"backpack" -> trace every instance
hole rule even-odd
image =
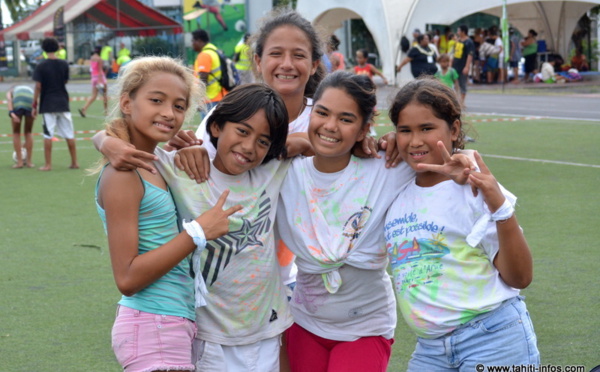
[[[400,43],[401,49],[401,50],[403,53],[407,53],[410,48],[410,42],[406,36],[402,36]]]
[[[221,70],[221,77],[219,80],[220,85],[226,90],[229,91],[241,84],[241,79],[238,71],[235,67],[235,63],[231,59],[227,57],[219,50],[211,48],[206,48],[206,50],[211,50],[216,52],[218,56]]]

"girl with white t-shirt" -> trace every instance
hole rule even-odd
[[[387,169],[384,160],[359,158],[351,154],[353,146],[366,136],[376,103],[375,85],[367,76],[338,71],[326,76],[315,93],[308,133],[315,157],[294,159],[283,184],[277,214],[277,228],[285,243],[296,256],[298,270],[296,286],[290,304],[295,323],[286,333],[287,349],[292,371],[385,371],[390,358],[396,319],[396,308],[392,284],[386,270],[388,261],[383,232],[385,214],[398,193],[414,176],[414,172],[404,162],[394,169]],[[466,156],[458,155],[447,163],[449,170],[465,170],[460,159],[467,161]]]
[[[417,344],[408,365],[408,371],[442,370],[447,371],[476,371],[480,365],[538,365],[540,361],[535,332],[520,291],[532,282],[532,257],[527,243],[514,213],[516,197],[500,186],[477,152],[475,158],[481,171],[468,174],[468,185],[458,185],[442,174],[432,172],[455,150],[463,148],[464,138],[460,103],[453,90],[434,79],[420,79],[408,83],[398,93],[389,112],[390,118],[397,128],[396,143],[405,162],[417,172],[416,178],[405,187],[388,211],[385,226],[387,246],[398,303],[404,319],[418,337]]]

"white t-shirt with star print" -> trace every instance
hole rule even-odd
[[[208,243],[202,254],[202,273],[195,273],[203,276],[209,293],[205,298],[208,305],[196,309],[197,338],[210,342],[230,346],[250,344],[279,335],[293,323],[283,285],[279,274],[273,232],[279,192],[290,162],[273,160],[240,175],[234,176],[222,173],[211,164],[209,180],[199,185],[174,166],[174,152],[169,153],[157,148],[155,152],[159,159],[155,164],[171,190],[181,219],[192,220],[214,206],[222,193],[227,189],[231,191],[225,205],[225,209],[240,203],[244,208],[230,217],[229,234]]]

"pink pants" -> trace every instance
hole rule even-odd
[[[366,371],[375,372],[386,372],[391,353],[391,347],[394,341],[393,339],[387,339],[381,336],[364,337],[352,342],[330,340],[315,335],[294,323],[285,333],[288,355],[292,372],[362,372]]]

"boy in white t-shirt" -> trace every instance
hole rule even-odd
[[[159,150],[157,167],[171,188],[180,216],[186,219],[213,205],[223,189],[231,189],[227,203],[240,204],[244,208],[230,219],[230,232],[221,238],[207,242],[206,249],[194,255],[197,305],[207,304],[196,308],[196,321],[199,326],[194,348],[196,370],[205,371],[246,370],[248,364],[254,365],[261,371],[278,370],[280,336],[292,323],[285,291],[278,272],[274,241],[273,226],[279,191],[290,162],[273,160],[283,152],[287,134],[287,114],[282,100],[272,89],[260,84],[250,84],[233,89],[217,106],[208,119],[210,141],[216,148],[215,157],[212,161],[208,181],[198,184],[175,166],[174,154]]]

